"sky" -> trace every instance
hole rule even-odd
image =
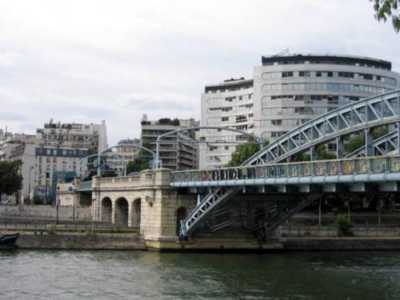
[[[367,0],[278,0],[249,0],[245,1],[227,0],[148,0],[144,1],[132,0],[44,0],[38,1],[0,0],[0,128],[8,127],[9,131],[31,133],[50,120],[65,122],[99,123],[106,119],[110,146],[120,139],[140,137],[140,121],[145,113],[150,120],[163,117],[200,118],[200,98],[206,84],[218,83],[232,77],[251,77],[255,66],[261,64],[261,55],[275,55],[288,48],[290,53],[315,54],[340,54],[369,56],[392,61],[394,70],[400,71],[400,34],[395,33],[390,23],[379,23],[375,20],[371,2]]]

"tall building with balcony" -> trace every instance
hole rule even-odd
[[[177,133],[161,138],[159,151],[162,167],[177,170],[192,169],[197,167],[198,153],[198,145],[195,141],[195,133],[192,131]],[[143,146],[155,152],[156,152],[156,141],[158,136],[175,130],[196,127],[200,124],[193,119],[175,119],[163,118],[156,121],[149,121],[145,116],[141,123],[141,141]]]
[[[278,56],[262,57],[262,64],[254,68],[254,110],[255,134],[264,139],[274,139],[294,128],[320,115],[352,101],[358,101],[359,99],[384,93],[400,87],[400,79],[399,74],[392,71],[392,66],[390,62],[378,59],[361,57],[329,55],[288,55]]]
[[[201,126],[208,126],[227,127],[245,132],[250,134],[254,132],[254,111],[253,107],[254,103],[253,90],[253,80],[242,78],[237,79],[228,79],[221,83],[213,85],[207,85],[201,97]],[[247,141],[248,137],[238,132],[233,132],[221,130],[208,129],[200,130],[200,139],[204,142],[200,144],[200,168],[213,168],[225,165],[230,161],[232,154],[236,148],[236,145]],[[226,144],[220,142],[222,141],[227,142]]]

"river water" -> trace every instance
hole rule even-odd
[[[400,299],[400,253],[385,252],[347,253],[317,253],[253,254],[200,254],[143,252],[81,251],[24,251],[8,252],[2,251],[0,255],[0,299],[184,299],[323,299],[370,300],[383,299]]]

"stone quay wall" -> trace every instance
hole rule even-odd
[[[0,206],[0,223],[2,218],[7,219],[19,219],[22,221],[25,219],[35,220],[46,219],[56,219],[57,213],[57,208],[53,206],[47,205],[26,205],[10,206],[6,205],[4,206]],[[92,213],[90,207],[70,207],[60,206],[58,209],[59,220],[63,221],[92,221]]]

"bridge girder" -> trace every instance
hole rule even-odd
[[[397,91],[358,101],[342,107],[314,119],[292,130],[266,146],[243,163],[243,165],[256,165],[261,163],[276,162],[280,162],[287,159],[292,156],[308,150],[318,145],[327,143],[341,137],[375,127],[392,124],[396,124],[400,122],[400,91]]]
[[[312,150],[315,146],[339,139],[344,136],[357,132],[364,131],[369,135],[369,129],[378,126],[400,123],[400,90],[361,100],[339,108],[312,120],[292,130],[271,143],[259,151],[243,163],[242,166],[251,166],[275,162],[276,163],[281,162],[292,156],[308,150]],[[206,195],[181,224],[181,238],[186,238],[189,233],[195,228],[196,224],[212,210],[216,206],[236,194],[237,190],[232,187],[227,189],[217,188]],[[369,155],[372,141],[369,136],[366,137],[365,153]],[[400,138],[398,138],[398,145]]]

